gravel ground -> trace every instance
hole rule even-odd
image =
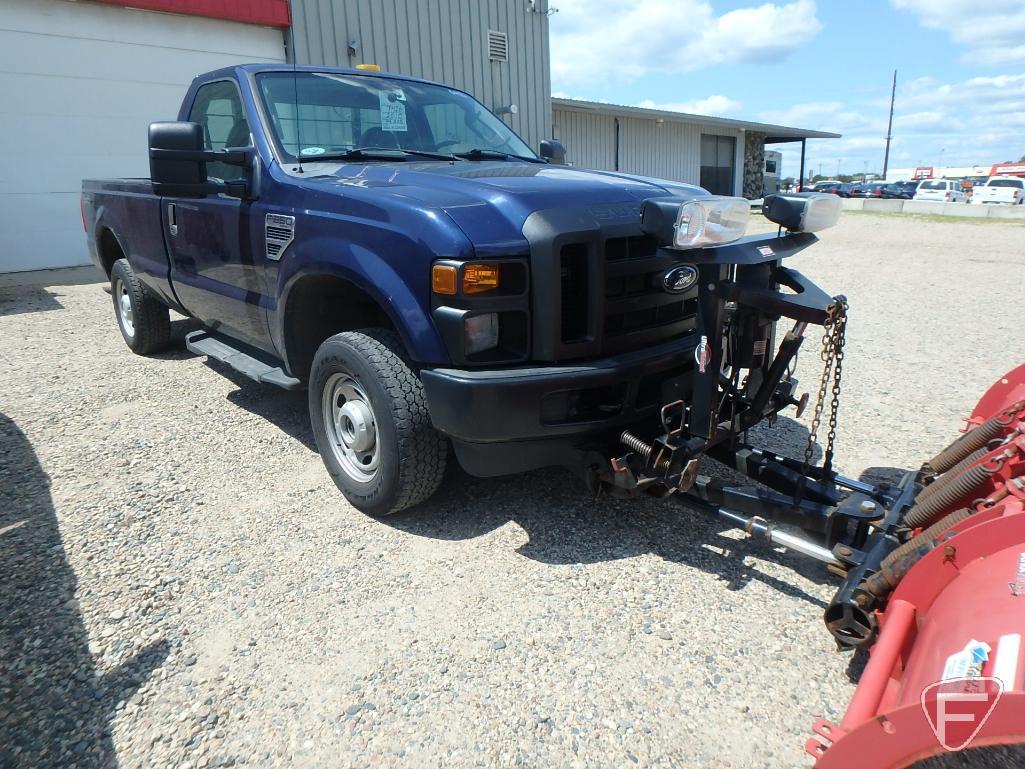
[[[303,395],[256,385],[188,354],[182,346],[150,359],[130,355],[117,333],[108,296],[95,286],[0,288],[0,560],[0,765],[7,767],[321,766],[710,767],[807,766],[803,745],[815,716],[840,717],[859,665],[836,653],[820,616],[837,583],[819,566],[750,542],[677,503],[589,500],[574,477],[558,469],[485,482],[453,472],[444,491],[426,507],[386,520],[371,520],[344,504],[314,452]],[[848,475],[916,464],[946,442],[990,381],[1025,358],[1025,343],[1013,308],[1025,291],[1023,229],[1009,224],[951,224],[850,216],[793,264],[852,302],[838,461]],[[797,453],[806,435],[804,423],[785,419],[761,438]],[[803,354],[797,375],[808,385],[818,377],[816,354]]]

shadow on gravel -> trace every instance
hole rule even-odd
[[[534,561],[556,565],[605,562],[649,553],[717,575],[735,591],[756,580],[781,593],[826,608],[821,599],[746,562],[747,555],[774,560],[817,584],[833,581],[824,565],[760,542],[724,536],[731,528],[716,518],[691,507],[675,496],[663,501],[648,497],[626,499],[607,496],[589,497],[583,483],[566,470],[548,469],[506,478],[477,479],[453,468],[438,494],[427,503],[394,516],[381,519],[382,523],[418,536],[447,540],[464,540],[482,536],[512,521],[526,532],[530,540],[517,551]],[[758,442],[784,454],[798,455],[793,449],[807,440],[805,428],[795,421],[782,418],[773,430],[775,439]],[[740,482],[747,480],[718,465],[703,471],[722,473]]]
[[[76,577],[66,559],[47,478],[29,441],[12,420],[0,413],[0,767],[78,767],[82,769],[104,769],[117,766],[110,730],[116,701],[129,697],[167,655],[166,643],[152,644],[113,670],[98,676],[88,649],[89,641],[75,597]]]
[[[238,389],[228,394],[227,398],[232,404],[266,420],[313,452],[318,453],[310,423],[306,391],[290,391],[268,384],[257,383],[225,364],[213,359],[206,359],[206,365],[213,370],[236,385]]]
[[[161,360],[185,360],[197,357],[185,347],[185,336],[189,333],[202,328],[202,324],[197,320],[190,318],[178,318],[171,321],[171,334],[169,346],[163,351],[149,356]]]
[[[63,305],[58,300],[55,294],[42,287],[34,286],[23,286],[21,287],[12,287],[0,288],[0,316],[4,316],[63,309]]]

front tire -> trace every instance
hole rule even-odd
[[[430,421],[422,384],[404,358],[402,344],[394,332],[381,329],[366,329],[333,335],[320,346],[314,359],[309,382],[309,407],[312,426],[318,449],[332,479],[352,506],[372,516],[390,515],[427,500],[439,487],[447,461],[447,442]]]
[[[170,320],[168,308],[149,293],[135,275],[127,259],[121,258],[114,263],[111,272],[111,293],[118,325],[125,342],[133,352],[142,355],[152,354],[165,348],[170,340]]]

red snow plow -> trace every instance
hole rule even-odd
[[[922,488],[904,519],[913,535],[883,560],[880,569],[862,583],[866,604],[885,597],[885,608],[876,609],[879,632],[856,691],[840,724],[819,720],[812,726],[817,735],[805,745],[820,769],[879,767],[898,769],[943,752],[967,749],[980,757],[994,746],[1025,743],[1025,667],[1022,663],[1022,638],[1025,628],[1025,364],[1006,374],[984,395],[968,420],[966,433],[924,465],[914,479]],[[1004,765],[1020,767],[1023,752]]]
[[[694,353],[681,362],[678,386],[665,386],[649,432],[622,432],[620,454],[608,460],[589,454],[586,465],[595,486],[623,496],[644,493],[685,499],[689,507],[716,515],[750,534],[822,562],[842,581],[823,617],[839,648],[867,650],[870,658],[842,722],[817,721],[806,749],[821,769],[898,769],[946,752],[999,750],[1025,743],[1025,664],[1022,660],[1025,604],[1025,364],[1006,374],[983,396],[960,437],[917,470],[906,471],[896,482],[870,483],[845,477],[833,470],[834,441],[841,390],[847,313],[846,298],[828,295],[799,272],[783,266],[783,260],[815,243],[814,231],[830,225],[840,213],[823,195],[767,195],[762,213],[781,228],[775,237],[753,237],[697,247],[688,244],[692,229],[687,212],[676,200],[647,200],[642,207],[642,230],[660,243],[659,255],[687,262],[672,271],[689,270],[697,291]],[[809,404],[809,394],[798,396],[793,364],[810,325],[825,328],[819,353],[823,367],[803,459],[789,458],[747,443],[747,429],[793,406],[800,415]],[[736,483],[702,475],[700,458],[708,456],[757,483]],[[825,434],[821,464],[813,463],[820,427]],[[776,325],[785,318],[794,323],[779,339]],[[1017,759],[1005,766],[1025,767],[1025,749]],[[722,215],[713,236],[726,230]]]

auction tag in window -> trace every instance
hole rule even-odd
[[[405,94],[400,88],[391,90],[379,92],[381,128],[386,131],[403,132],[407,131],[407,125],[405,103]]]

